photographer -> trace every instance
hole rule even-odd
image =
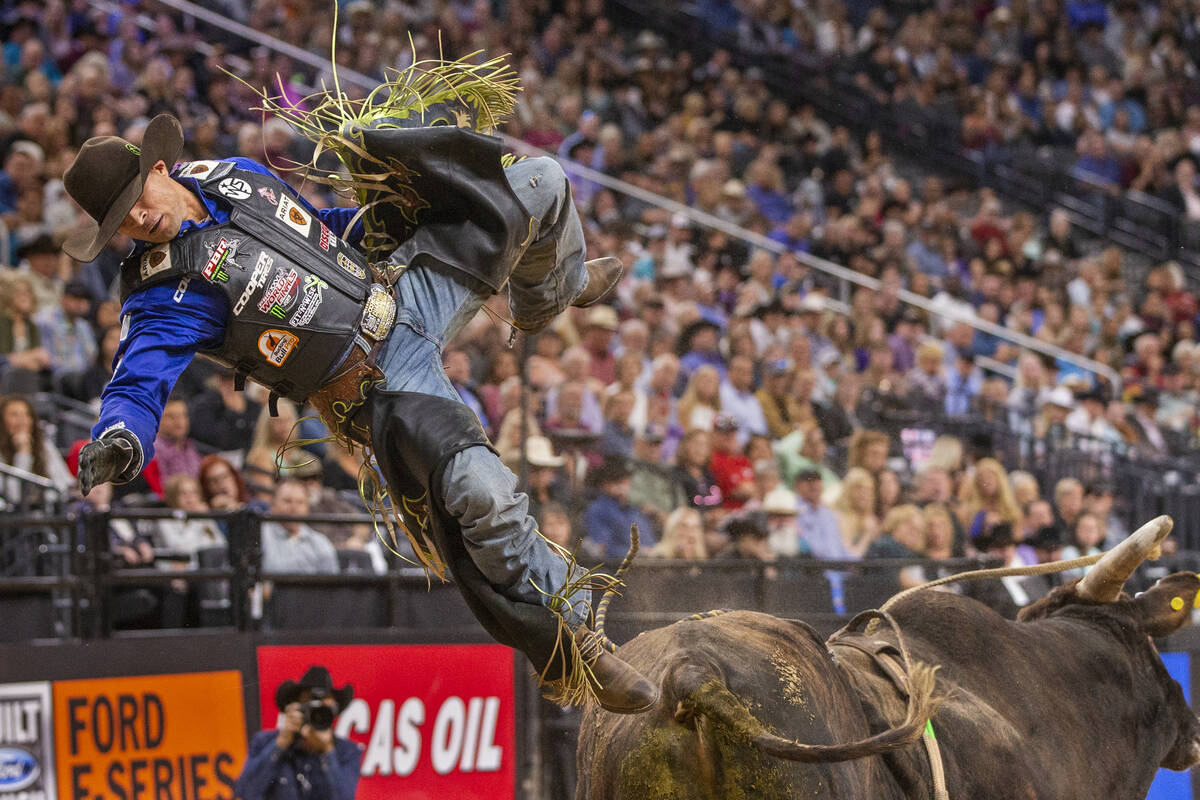
[[[278,729],[259,731],[251,741],[247,760],[235,786],[235,797],[239,800],[352,800],[357,786],[362,748],[353,742],[333,736],[332,728],[335,717],[344,709],[354,695],[350,684],[335,690],[329,671],[323,665],[309,668],[299,682],[285,681],[276,692],[276,703],[282,713]]]

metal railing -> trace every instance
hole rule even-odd
[[[651,205],[684,215],[697,225],[719,230],[754,246],[779,254],[793,252],[783,245],[764,236],[675,201],[535,147],[507,135],[500,135],[506,146],[521,154],[552,157],[562,162],[570,173]],[[975,315],[947,312],[920,295],[902,289],[898,296],[903,302],[954,322],[964,322],[976,330],[995,336],[1020,348],[1066,362],[1103,378],[1119,391],[1121,383],[1119,375],[1107,365],[990,322]],[[260,45],[284,54],[315,69],[325,71],[333,68],[331,61],[283,41],[230,20],[188,0],[159,0],[162,4]],[[848,301],[851,285],[878,291],[881,285],[879,280],[809,254],[792,253],[804,264],[839,281],[841,301]],[[339,79],[345,84],[368,90],[374,89],[378,81],[353,70],[338,66]]]

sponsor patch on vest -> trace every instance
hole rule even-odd
[[[309,275],[304,279],[303,296],[295,313],[288,322],[292,327],[302,327],[308,324],[323,301],[323,291],[329,288],[327,283],[316,276]]]
[[[287,312],[295,303],[298,296],[299,282],[299,276],[296,270],[281,268],[276,273],[270,285],[264,292],[257,306],[260,311],[280,319],[284,318]]]
[[[366,273],[363,267],[352,260],[342,252],[337,252],[337,265],[357,278],[362,279],[366,279]]]
[[[266,186],[262,186],[257,189],[258,194],[272,204],[277,204],[277,197],[273,189]]]
[[[320,225],[320,232],[318,244],[323,251],[328,251],[331,241],[335,239],[330,229],[322,222],[318,221]]]
[[[229,177],[222,180],[218,185],[217,189],[219,193],[233,200],[243,200],[249,198],[252,192],[252,188],[250,184],[243,179],[234,177]]]
[[[164,243],[143,253],[140,262],[140,276],[142,280],[146,280],[153,276],[170,268],[171,262],[169,243]]]
[[[248,283],[233,308],[233,314],[236,316],[240,314],[255,292],[264,286],[273,266],[273,257],[266,252],[260,252],[259,256]]]
[[[179,174],[179,177],[191,177],[202,178],[206,177],[218,166],[220,162],[213,160],[201,160],[186,164]]]
[[[210,249],[210,256],[200,274],[211,283],[226,283],[229,278],[227,267],[235,266],[241,269],[241,265],[236,263],[235,259],[241,240],[222,237],[214,245],[211,241],[204,244]]]
[[[258,346],[261,354],[266,358],[267,362],[277,367],[281,367],[287,359],[299,340],[297,336],[289,332],[275,329],[268,329],[261,334],[258,341]]]
[[[303,236],[308,237],[311,224],[311,217],[302,207],[285,194],[281,197],[275,216],[284,222]]]
[[[186,275],[181,278],[178,284],[175,292],[173,296],[173,301],[177,304],[181,303],[185,295],[190,284],[191,277],[190,275]]]

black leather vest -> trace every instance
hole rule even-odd
[[[197,178],[205,195],[232,206],[229,223],[195,230],[126,259],[121,270],[122,300],[134,291],[175,281],[182,295],[191,281],[203,280],[220,289],[229,301],[228,322],[221,347],[203,353],[279,394],[300,403],[330,378],[333,370],[343,361],[364,321],[364,307],[372,288],[363,256],[335,235],[273,178],[236,168],[231,162],[200,161],[181,164],[173,175]]]

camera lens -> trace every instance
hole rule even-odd
[[[335,714],[332,708],[318,701],[314,701],[307,709],[307,721],[315,731],[324,731],[330,729],[333,723]]]

